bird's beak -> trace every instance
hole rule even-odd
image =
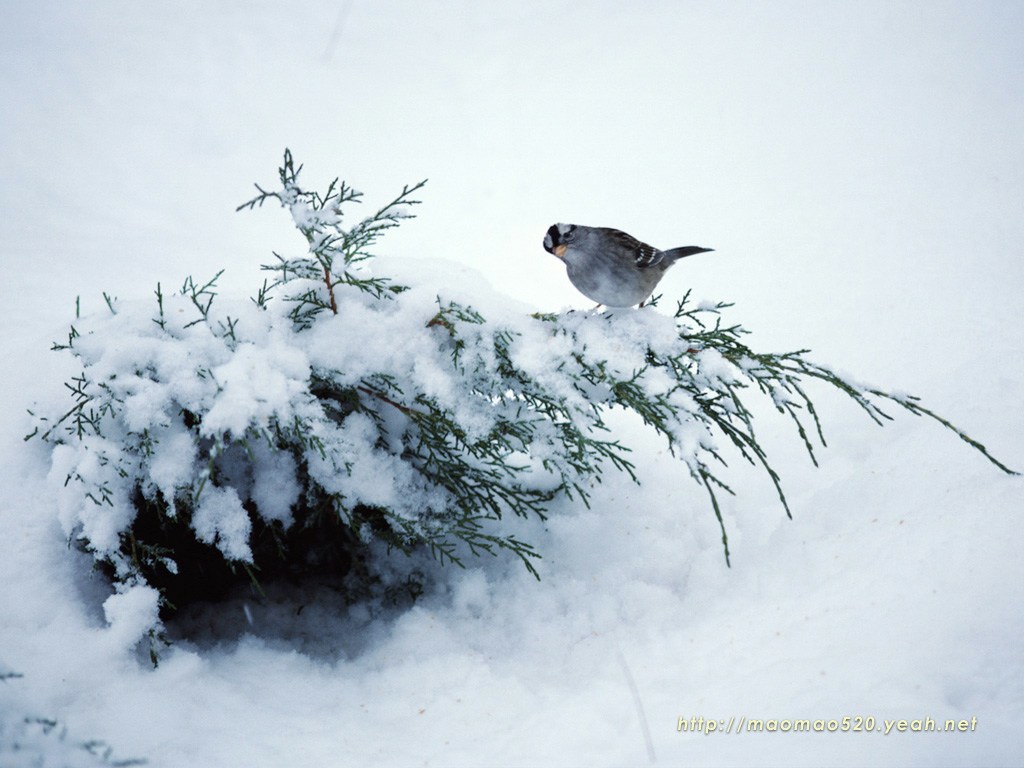
[[[564,258],[565,251],[567,250],[567,246],[564,244],[560,244],[553,249],[552,253],[557,257],[561,259]]]

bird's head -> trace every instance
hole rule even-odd
[[[551,226],[547,232],[543,243],[545,250],[559,258],[563,258],[569,243],[571,243],[575,236],[576,225],[560,223]]]

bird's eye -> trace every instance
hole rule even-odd
[[[569,241],[575,238],[576,230],[576,225],[568,225],[561,234],[562,241]]]

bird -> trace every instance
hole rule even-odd
[[[569,280],[584,295],[602,305],[612,308],[642,307],[666,272],[677,260],[692,255],[715,250],[696,246],[684,246],[663,251],[645,243],[618,229],[559,223],[555,223],[548,229],[543,242],[544,249],[565,263]]]

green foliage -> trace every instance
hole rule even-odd
[[[262,267],[270,274],[250,303],[217,297],[217,275],[204,282],[186,278],[177,294],[155,287],[155,307],[104,297],[109,315],[75,320],[66,342],[53,347],[78,359],[83,369],[67,383],[71,406],[38,415],[34,435],[52,444],[65,526],[124,590],[145,583],[160,590],[164,615],[189,602],[219,598],[237,588],[278,579],[329,578],[346,600],[418,596],[431,560],[462,566],[468,557],[510,553],[537,577],[538,551],[506,523],[510,519],[543,520],[558,498],[589,503],[593,485],[608,468],[642,477],[605,419],[613,408],[633,412],[660,436],[709,495],[729,561],[728,539],[716,493],[734,493],[723,477],[726,463],[719,439],[769,476],[788,514],[781,481],[756,435],[748,395],[767,396],[790,419],[812,460],[824,434],[806,382],[821,381],[848,395],[879,425],[890,418],[877,404],[883,400],[936,420],[1009,473],[982,445],[909,397],[858,385],[807,359],[806,352],[758,353],[743,343],[745,329],[721,322],[726,304],[694,307],[685,296],[670,317],[648,308],[614,313],[572,312],[526,316],[494,295],[482,301],[420,280],[401,284],[369,270],[370,250],[382,234],[406,220],[424,181],[408,187],[368,217],[348,224],[348,210],[362,195],[337,179],[321,194],[303,189],[291,154],[286,151],[277,190],[263,190],[239,209],[255,209],[274,199],[291,214],[308,250]],[[404,553],[403,568],[385,555]]]
[[[266,305],[271,291],[281,286],[288,286],[284,300],[293,305],[289,315],[298,328],[309,328],[318,314],[327,310],[337,314],[336,286],[351,286],[380,298],[389,292],[398,293],[404,289],[383,278],[360,275],[357,265],[373,257],[368,249],[387,231],[400,225],[403,220],[413,218],[410,208],[421,203],[411,197],[426,184],[426,180],[403,188],[400,194],[369,217],[348,228],[342,226],[345,204],[360,202],[363,195],[339,179],[332,181],[325,193],[304,190],[297,183],[302,166],[296,167],[290,151],[285,150],[283,165],[279,170],[280,190],[268,191],[256,184],[259,194],[235,210],[254,209],[273,198],[292,213],[294,223],[309,245],[308,253],[295,258],[286,258],[274,252],[276,263],[261,268],[274,274],[273,282],[265,282],[254,301],[261,307]]]

